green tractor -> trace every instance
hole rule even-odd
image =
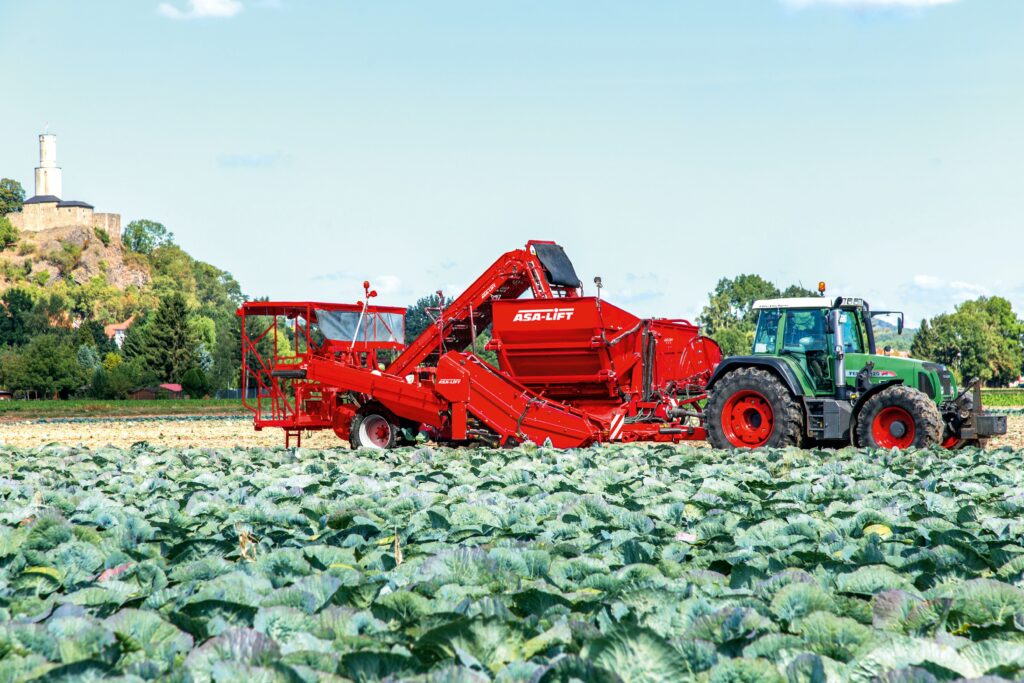
[[[980,382],[973,379],[961,393],[946,366],[924,361],[876,354],[872,317],[896,316],[898,332],[903,333],[903,314],[891,311],[872,312],[862,299],[810,297],[763,300],[753,304],[759,315],[751,355],[725,358],[709,381],[706,414],[708,438],[713,447],[726,449],[817,445],[898,448],[941,446],[952,449],[970,445],[983,446],[989,437],[1007,433],[1006,416],[986,414],[981,404]]]

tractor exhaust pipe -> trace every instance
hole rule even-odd
[[[835,346],[834,350],[835,356],[835,379],[836,397],[841,399],[846,398],[848,391],[845,380],[845,347],[843,335],[842,320],[842,309],[836,309],[832,311],[832,321],[834,334]]]

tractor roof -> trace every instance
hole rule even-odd
[[[776,309],[809,309],[813,308],[830,309],[835,307],[850,308],[868,308],[863,299],[853,298],[807,297],[794,297],[790,298],[765,299],[756,301],[753,306],[753,310]]]

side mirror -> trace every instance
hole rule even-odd
[[[897,331],[898,335],[902,335],[904,330],[904,318],[901,313],[898,318],[897,325]]]

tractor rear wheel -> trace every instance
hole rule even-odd
[[[706,409],[706,422],[709,442],[716,448],[726,449],[797,446],[801,442],[804,420],[800,406],[780,380],[768,371],[752,368],[740,368],[729,373],[720,379],[710,391]]]
[[[358,412],[353,420],[350,430],[350,444],[352,449],[367,448],[377,450],[383,450],[393,448],[397,441],[399,429],[398,425],[387,411],[372,409]]]
[[[903,449],[912,447],[928,448],[941,443],[944,429],[942,417],[935,403],[921,391],[904,385],[894,385],[883,390],[867,399],[858,414],[855,429],[856,445],[860,447],[896,448]]]

